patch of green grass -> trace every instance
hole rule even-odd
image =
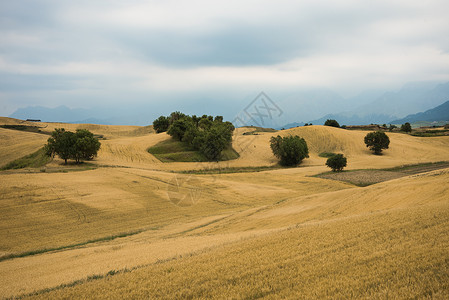
[[[285,168],[278,165],[274,165],[276,166],[270,166],[248,167],[240,167],[218,168],[208,168],[196,170],[190,170],[180,171],[177,173],[188,174],[217,174],[238,173],[246,173],[259,172],[278,169]]]
[[[233,146],[228,146],[222,151],[221,156],[222,156],[221,159],[222,161],[226,161],[236,159],[240,157],[240,156],[237,151],[233,148],[231,147]]]
[[[44,148],[42,148],[37,151],[33,153],[23,157],[15,160],[7,164],[0,169],[1,170],[19,169],[26,168],[39,168],[43,166],[49,162],[51,158],[46,155],[45,152]]]
[[[245,128],[255,129],[254,131],[248,132],[243,133],[243,135],[258,135],[259,132],[276,132],[278,131],[272,128],[266,128],[254,126],[249,126]]]
[[[0,261],[8,260],[10,259],[31,256],[48,252],[55,251],[64,250],[98,242],[109,241],[116,239],[138,234],[144,231],[143,229],[139,230],[126,232],[114,235],[86,241],[81,243],[74,244],[53,248],[48,248],[35,250],[19,253],[14,253],[6,255],[0,257]]]
[[[418,131],[414,131],[410,134],[413,136],[422,137],[427,137],[442,136],[446,136],[449,131],[449,130],[443,129],[445,130],[432,130]]]
[[[399,166],[391,168],[382,169],[380,170],[386,171],[397,172],[409,174],[411,175],[429,171],[441,169],[445,168],[449,168],[449,161],[439,161],[441,162],[436,162],[424,163],[414,164]]]
[[[42,131],[41,132],[40,127],[35,126],[23,125],[0,125],[0,128],[16,130],[30,132],[44,134],[49,135],[52,133]]]
[[[336,155],[336,153],[328,152],[323,152],[319,154],[319,157],[328,158],[332,157],[332,156]]]
[[[148,152],[152,154],[158,159],[163,162],[207,162],[208,160],[202,153],[194,149],[189,145],[180,141],[174,139],[170,139],[161,142],[147,149]],[[235,159],[239,157],[239,154],[230,146],[222,150],[221,159],[219,160],[223,161]]]

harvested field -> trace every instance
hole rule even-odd
[[[393,168],[381,170],[360,170],[337,172],[329,172],[322,174],[316,175],[316,177],[329,179],[342,181],[354,184],[360,186],[366,186],[402,177],[441,169],[449,168],[449,162],[439,162],[437,163],[428,163],[415,165],[401,166]]]
[[[154,134],[150,127],[61,124],[44,124],[73,130],[85,126],[106,137],[96,158],[88,163],[66,166],[57,158],[43,168],[0,171],[0,296],[48,299],[89,298],[265,298],[269,299],[288,298],[429,298],[444,299],[449,297],[448,247],[449,191],[449,137],[420,138],[402,134],[390,134],[390,148],[381,156],[372,155],[362,142],[366,132],[319,126],[300,127],[282,131],[260,130],[255,134],[243,134],[255,128],[237,128],[233,138],[233,146],[241,156],[234,160],[216,163],[176,162],[162,163],[146,149],[170,138],[166,133]],[[296,168],[281,168],[270,150],[269,139],[276,134],[302,136],[309,145],[310,157]],[[34,152],[45,144],[46,135],[0,128],[2,163]],[[326,174],[325,158],[318,156],[322,152],[344,153],[348,160],[348,171],[337,174]],[[358,187],[342,180],[364,184],[378,183],[365,187]],[[3,118],[3,123],[20,124],[20,120]],[[329,180],[326,175],[348,177]]]

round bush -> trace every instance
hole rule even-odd
[[[280,159],[280,164],[286,166],[294,166],[299,164],[304,158],[309,157],[308,153],[308,149],[306,141],[298,136],[292,136],[282,137],[278,135],[277,137],[272,137],[270,141],[270,146],[275,156]]]
[[[332,169],[332,171],[337,172],[339,172],[343,170],[343,168],[347,166],[347,158],[342,154],[335,154],[327,159],[326,164],[328,167]]]

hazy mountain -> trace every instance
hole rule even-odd
[[[341,124],[350,125],[378,123],[384,123],[388,124],[393,120],[438,106],[449,99],[449,82],[444,84],[428,83],[410,83],[405,85],[400,90],[393,92],[367,91],[353,98],[345,98],[337,93],[327,89],[300,90],[270,94],[271,99],[282,111],[282,115],[264,119],[263,127],[281,128],[295,127],[305,123],[322,124],[328,119],[335,119]],[[201,114],[223,115],[226,120],[232,121],[236,116],[244,114],[245,109],[262,105],[253,101],[253,95],[249,95],[243,102],[235,99],[218,99],[222,101],[214,101],[204,98],[197,99],[185,97],[155,106],[151,102],[132,105],[121,105],[98,107],[86,109],[72,109],[65,106],[50,108],[39,106],[33,106],[17,109],[10,117],[22,119],[38,119],[51,122],[90,123],[118,125],[148,125],[160,115],[167,115],[171,112],[178,110],[190,114],[203,115]]]
[[[294,123],[290,123],[285,125],[281,127],[275,128],[276,129],[281,130],[282,128],[284,129],[288,129],[300,126],[304,126],[306,124],[301,122],[302,123],[292,122]]]
[[[394,114],[398,117],[404,117],[410,114],[424,111],[428,109],[439,105],[446,101],[449,97],[449,82],[444,84],[426,83],[409,83],[404,85],[402,89],[396,92],[389,92],[385,93],[377,99],[368,104],[360,106],[354,110],[354,114],[366,114],[368,113],[384,115],[390,115]]]
[[[10,117],[20,119],[38,119],[44,122],[77,122],[75,121],[86,119],[92,117],[91,112],[85,109],[71,109],[65,106],[59,106],[55,108],[51,108],[39,106],[28,106],[30,107],[21,108],[17,109]]]
[[[359,115],[348,113],[342,113],[338,114],[329,114],[323,117],[309,122],[315,125],[323,125],[327,119],[332,119],[337,120],[340,125],[357,125],[380,124],[390,124],[392,117],[391,115],[375,114]]]
[[[422,121],[426,121],[430,122],[437,121],[449,121],[449,101],[446,101],[446,102],[432,109],[430,109],[424,112],[409,115],[402,119],[394,120],[390,123],[397,124],[402,124],[406,122],[412,123]]]
[[[149,116],[144,112],[137,113],[129,112],[121,112],[117,109],[113,108],[77,109],[72,109],[62,105],[55,108],[51,108],[39,106],[31,106],[18,109],[9,117],[20,119],[38,119],[44,122],[84,123],[107,125],[147,125],[151,123]]]
[[[309,114],[307,105],[300,106],[303,110],[302,114],[297,114],[296,122],[285,125],[280,127],[288,128],[292,124],[305,122],[319,125],[323,124],[328,119],[334,119],[338,121],[340,125],[364,125],[373,123],[378,124],[389,124],[400,117],[426,110],[441,104],[449,98],[449,83],[439,84],[429,82],[409,83],[403,86],[399,91],[380,93],[377,91],[369,92],[365,92],[351,99],[342,99],[337,95],[330,93],[327,94],[326,101],[318,101],[313,104],[316,110],[313,114]],[[318,116],[313,117],[318,112],[322,112],[324,108],[327,111]],[[330,110],[334,112],[329,114]]]

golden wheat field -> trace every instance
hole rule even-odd
[[[394,176],[389,180],[364,187],[314,176],[328,170],[319,154],[323,152],[344,153],[348,160],[348,170],[389,168],[412,164],[449,161],[449,137],[420,138],[400,133],[388,133],[392,143],[382,156],[375,156],[364,145],[363,138],[367,132],[320,126],[300,127],[273,133],[242,134],[255,129],[239,128],[234,132],[233,147],[241,156],[234,160],[215,163],[161,162],[146,150],[150,147],[170,138],[166,133],[156,134],[151,127],[48,123],[31,123],[46,132],[63,127],[69,130],[84,128],[104,137],[98,156],[86,166],[63,165],[57,157],[43,168],[0,171],[0,297],[6,298],[72,299],[79,298],[248,299],[321,299],[325,298],[346,299],[449,299],[449,169],[442,168],[409,175]],[[46,143],[48,135],[0,128],[0,167],[16,159],[36,151]],[[307,142],[311,155],[295,168],[279,168],[269,146],[269,138],[278,135],[301,135]],[[0,126],[25,124],[21,120],[0,117]]]

